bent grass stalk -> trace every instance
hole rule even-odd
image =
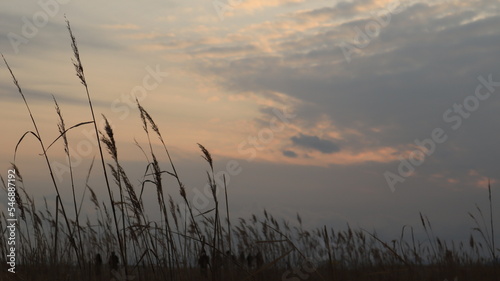
[[[77,256],[79,256],[78,248],[74,240],[74,237],[72,229],[68,219],[66,213],[64,206],[61,201],[59,189],[53,173],[52,167],[49,160],[46,149],[36,122],[28,103],[20,86],[18,81],[8,63],[2,53],[2,57],[6,66],[10,73],[14,83],[17,89],[22,98],[30,116],[35,132],[30,131],[25,133],[18,142],[16,146],[15,153],[16,155],[18,145],[19,145],[27,134],[30,134],[36,137],[41,147],[46,164],[49,171],[50,177],[57,194],[57,198],[60,202],[62,211],[69,233],[69,238]],[[82,265],[79,258],[78,263],[81,268]],[[15,161],[15,155],[14,157],[14,163]]]

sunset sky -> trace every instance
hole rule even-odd
[[[235,217],[261,212],[264,208],[277,216],[294,221],[297,211],[309,227],[328,225],[344,229],[347,223],[396,238],[404,224],[421,230],[419,211],[428,216],[438,236],[451,239],[467,238],[474,224],[467,212],[477,212],[475,204],[487,211],[489,178],[497,208],[500,201],[500,97],[500,4],[493,0],[398,1],[374,0],[345,1],[293,0],[76,1],[41,0],[0,3],[0,49],[17,77],[38,124],[43,141],[48,145],[58,136],[57,117],[52,96],[58,101],[67,127],[91,119],[85,90],[76,76],[71,60],[73,56],[65,16],[69,20],[79,48],[97,119],[102,121],[102,113],[111,121],[118,143],[119,157],[137,186],[147,161],[133,140],[146,147],[147,141],[135,103],[135,97],[156,121],[191,196],[204,185],[208,166],[201,157],[197,143],[203,144],[214,156],[216,173],[237,169],[229,178],[230,206]],[[26,108],[5,65],[0,62],[1,174],[5,177],[14,156],[14,147],[25,131],[34,130]],[[27,136],[18,149],[16,161],[30,194],[53,202],[55,197],[39,145],[32,136]],[[98,155],[90,126],[81,126],[69,132],[70,144],[74,152],[81,197],[92,158]],[[47,152],[52,163],[66,163],[60,140]],[[90,184],[104,195],[101,167],[95,163]],[[69,174],[58,169],[56,177],[69,203]],[[163,168],[169,169],[167,159],[158,139],[152,138]],[[179,189],[171,183],[166,191],[176,197]],[[500,208],[493,212],[498,222]]]

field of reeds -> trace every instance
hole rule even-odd
[[[0,230],[0,260],[2,264],[0,280],[212,280],[442,280],[500,280],[499,249],[495,247],[491,188],[488,187],[489,204],[487,214],[479,207],[469,215],[476,226],[471,233],[469,241],[456,243],[442,240],[434,235],[429,218],[420,213],[421,225],[427,236],[426,241],[416,241],[413,227],[402,227],[400,236],[385,242],[374,232],[347,227],[341,230],[323,226],[313,229],[304,229],[299,213],[295,223],[275,217],[264,210],[261,214],[251,214],[246,218],[233,218],[229,209],[226,185],[217,184],[214,177],[214,160],[208,150],[199,143],[200,153],[206,163],[208,185],[212,194],[210,207],[201,211],[191,202],[189,193],[177,171],[161,132],[151,115],[137,102],[137,112],[150,145],[140,148],[148,160],[144,165],[144,174],[139,184],[134,184],[120,161],[120,151],[115,141],[114,132],[106,118],[104,128],[99,128],[78,47],[68,21],[67,25],[73,50],[76,74],[85,91],[92,120],[67,127],[61,109],[54,98],[60,136],[48,144],[42,139],[28,101],[7,60],[3,59],[34,126],[21,137],[18,144],[27,136],[36,137],[56,194],[55,206],[36,201],[27,191],[23,183],[22,167],[12,166],[16,189],[11,191],[9,177],[1,179],[7,197],[13,196],[16,215],[15,273],[10,272],[9,257],[12,245],[9,239],[9,213],[1,209]],[[83,185],[73,181],[73,168],[69,159],[72,198],[61,198],[61,185],[55,178],[48,151],[54,142],[62,142],[67,158],[71,158],[70,145],[67,135],[74,129],[82,126],[92,126],[95,133],[99,155],[90,169],[99,169],[103,174],[104,182],[98,187],[106,190],[106,198],[99,198],[87,178],[84,195],[80,198],[75,190]],[[82,214],[81,206],[84,200],[89,200],[97,212],[96,218]],[[145,210],[145,205],[153,205],[159,210],[161,220],[151,220]],[[145,187],[156,190],[156,202],[145,202],[143,195]],[[162,145],[162,151],[154,151],[152,139],[158,139]],[[165,178],[173,179],[176,186],[166,186]],[[172,196],[173,192],[180,194],[181,202],[176,202]]]

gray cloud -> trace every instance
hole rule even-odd
[[[193,54],[213,55],[214,54],[225,54],[226,56],[229,54],[236,54],[246,52],[250,52],[256,50],[255,46],[251,45],[246,45],[244,46],[233,46],[213,47],[201,48],[197,48],[197,50],[190,52]]]
[[[296,158],[299,156],[293,151],[289,150],[285,150],[282,152],[284,156],[291,158]]]
[[[294,145],[319,151],[325,154],[328,154],[340,151],[340,149],[338,145],[331,141],[319,138],[320,137],[301,134],[299,136],[295,136],[290,138],[290,139]]]
[[[382,28],[379,36],[372,39],[366,47],[353,54],[351,63],[346,63],[339,45],[343,41],[353,40],[355,27],[363,28],[371,19],[369,14],[363,19],[355,19],[339,25],[303,33],[299,37],[296,33],[274,40],[278,51],[268,54],[255,55],[236,59],[227,58],[205,62],[199,65],[205,74],[212,75],[219,85],[230,92],[238,93],[253,92],[267,97],[271,92],[279,92],[304,102],[294,110],[304,129],[313,126],[325,114],[340,132],[354,130],[361,134],[347,136],[342,141],[342,148],[354,151],[387,146],[398,148],[429,137],[434,128],[442,126],[450,140],[439,146],[434,153],[418,171],[424,174],[451,171],[450,176],[458,177],[474,167],[483,174],[495,177],[492,169],[500,155],[495,143],[500,142],[500,136],[490,133],[500,127],[500,123],[494,112],[500,110],[500,103],[495,93],[455,132],[443,119],[443,113],[473,94],[478,83],[477,77],[492,75],[495,82],[500,80],[500,67],[496,58],[500,57],[500,38],[498,10],[487,9],[485,2],[473,9],[457,7],[449,3],[433,5],[418,3],[408,7],[400,13],[392,16],[390,24]],[[296,136],[292,141],[310,148],[314,142],[321,143],[319,139]],[[325,8],[320,10],[295,15],[298,19],[319,14],[334,13],[336,8]],[[448,16],[442,16],[443,10],[459,9]]]

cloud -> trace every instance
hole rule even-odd
[[[221,46],[204,48],[200,49],[190,52],[192,54],[201,55],[206,58],[215,57],[227,57],[231,55],[238,56],[248,55],[250,53],[254,52],[257,48],[253,45],[248,45],[242,46],[236,45],[238,46]]]
[[[140,27],[134,24],[106,24],[101,26],[106,29],[119,30],[136,30],[140,29]]]
[[[460,13],[445,20],[434,20],[443,9],[424,5],[415,5],[393,18],[385,30],[355,57],[350,65],[346,63],[338,44],[343,40],[341,32],[335,31],[333,27],[311,36],[307,32],[287,36],[275,42],[275,53],[248,56],[236,59],[209,61],[202,65],[202,70],[214,75],[220,86],[232,92],[251,92],[255,93],[280,92],[300,100],[316,104],[337,123],[344,127],[367,131],[374,127],[386,128],[385,132],[375,134],[393,144],[400,143],[409,132],[425,134],[429,129],[425,122],[417,122],[422,116],[421,106],[429,102],[436,104],[452,103],[456,96],[466,94],[464,90],[473,83],[480,69],[486,72],[493,72],[496,66],[487,60],[498,53],[495,43],[500,35],[492,29],[499,21],[498,17],[480,20],[466,24],[461,24],[474,18],[475,13]],[[348,31],[353,27],[368,22],[369,18],[364,21],[355,20],[342,26]],[[389,130],[396,132],[401,129],[406,131],[402,134],[387,134]],[[437,111],[436,115],[438,123],[442,112]]]
[[[242,9],[243,10],[250,11],[250,12],[258,9],[262,9],[272,7],[283,6],[305,2],[305,0],[256,0],[248,1],[244,0],[241,0],[237,1],[231,1],[236,3],[232,6],[234,10]]]
[[[328,154],[340,151],[340,147],[333,142],[328,140],[322,139],[316,136],[312,136],[301,134],[299,136],[295,136],[290,139],[294,145],[301,147],[308,148],[319,151],[325,154]]]
[[[346,62],[339,45],[353,40],[356,26],[362,29],[373,20],[373,14],[382,10],[394,1],[346,1],[330,4],[313,1],[244,1],[235,7],[234,12],[276,7],[267,9],[252,21],[232,19],[231,25],[204,25],[195,23],[163,29],[151,28],[144,22],[131,23],[124,21],[121,25],[107,21],[91,27],[92,33],[77,32],[79,43],[90,45],[95,49],[122,50],[131,46],[143,50],[154,50],[159,57],[181,63],[183,71],[195,71],[222,100],[243,99],[257,108],[253,123],[258,129],[267,126],[272,115],[268,109],[291,105],[297,114],[292,123],[292,130],[277,134],[273,148],[279,160],[299,162],[306,160],[301,153],[294,158],[287,148],[292,138],[300,142],[304,136],[323,141],[334,140],[338,150],[333,161],[326,152],[316,149],[310,153],[311,158],[328,163],[342,159],[343,163],[356,164],[366,161],[384,162],[397,159],[397,155],[407,151],[415,139],[427,138],[434,127],[449,125],[442,120],[442,113],[465,96],[473,93],[478,75],[499,72],[494,58],[499,56],[500,33],[497,28],[500,18],[494,1],[476,1],[464,3],[454,1],[409,3],[401,13],[392,15],[389,24],[364,48],[356,50],[350,64]],[[478,124],[476,129],[464,128],[460,130],[474,133],[454,140],[454,145],[461,149],[460,156],[453,156],[454,151],[446,145],[439,148],[432,158],[447,157],[464,158],[475,162],[486,154],[478,154],[475,148],[482,147],[472,136],[486,133],[480,123],[497,124],[494,118],[488,118],[495,109],[500,107],[493,99],[480,108],[481,113],[466,121],[470,124]],[[108,39],[96,27],[106,25],[110,28],[120,29]],[[8,21],[14,31],[19,30],[20,14]],[[41,35],[61,29],[66,36],[64,27],[54,25],[46,28]],[[481,138],[493,149],[496,138]],[[116,38],[129,39],[134,44],[118,44]],[[57,50],[52,45],[41,50]],[[9,47],[5,40],[1,45]],[[180,20],[184,18],[179,15],[175,15]],[[191,14],[200,12],[195,9]]]
[[[287,150],[285,150],[282,152],[284,156],[291,158],[295,158],[298,157],[297,153],[293,152],[295,151]]]
[[[500,100],[494,95],[466,120],[461,128],[455,132],[443,119],[444,112],[474,93],[478,76],[493,74],[493,81],[500,81],[497,62],[491,58],[500,56],[498,45],[500,41],[500,13],[498,9],[489,9],[485,0],[480,5],[446,2],[408,4],[401,12],[391,15],[390,23],[364,47],[355,51],[351,63],[347,63],[339,46],[343,42],[351,42],[356,34],[356,28],[363,30],[368,23],[374,21],[373,15],[385,6],[384,2],[364,1],[359,4],[344,4],[286,13],[236,29],[223,41],[203,39],[206,43],[199,50],[211,50],[208,60],[203,53],[190,52],[199,74],[212,81],[221,94],[230,97],[243,97],[260,106],[257,128],[265,126],[270,114],[268,108],[276,106],[260,102],[275,99],[270,93],[278,93],[287,98],[278,104],[285,104],[292,100],[296,116],[286,133],[277,135],[277,141],[268,153],[259,154],[260,160],[315,166],[358,166],[365,163],[380,165],[389,164],[388,169],[394,171],[400,160],[414,149],[413,141],[429,138],[434,127],[442,127],[450,138],[446,143],[438,145],[435,152],[418,168],[417,175],[423,177],[437,172],[450,171],[448,178],[461,179],[472,167],[484,175],[494,177],[495,158],[500,157],[495,144],[500,141],[500,136],[491,136],[491,129],[500,127],[494,112],[500,110]],[[237,57],[231,52],[212,52],[218,48],[233,47],[240,45],[241,49]],[[260,49],[244,49],[258,41],[268,43],[267,53]],[[300,148],[309,149],[306,154],[298,153]],[[290,149],[290,141],[296,146]]]

